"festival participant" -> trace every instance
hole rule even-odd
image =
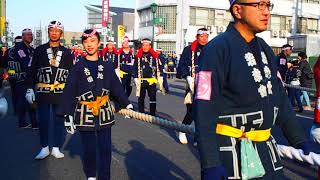
[[[127,97],[129,97],[132,91],[131,80],[133,68],[134,60],[134,55],[132,50],[130,49],[129,44],[129,39],[126,35],[123,39],[122,44],[122,48],[119,49],[118,54],[118,64],[117,68],[119,69],[120,73],[121,81],[124,89],[126,93]]]
[[[141,41],[142,47],[138,51],[135,61],[134,66],[134,80],[137,88],[136,93],[138,97],[138,106],[139,112],[144,113],[145,111],[144,106],[145,108],[144,102],[147,91],[150,99],[149,103],[150,105],[150,115],[156,116],[156,100],[157,84],[159,83],[161,92],[163,89],[163,79],[162,75],[163,71],[163,67],[158,57],[158,55],[152,48],[151,43],[152,43],[150,39],[145,38]]]
[[[193,121],[192,116],[192,103],[194,91],[194,84],[196,72],[198,68],[199,61],[199,57],[202,52],[203,47],[207,44],[208,40],[209,33],[207,29],[205,28],[200,28],[197,32],[197,39],[190,45],[184,48],[177,70],[177,78],[182,79],[186,79],[187,85],[186,84],[185,100],[184,104],[186,105],[186,110],[187,110],[186,114],[182,123],[186,125],[190,125]],[[179,139],[182,144],[186,144],[188,143],[187,138],[185,133],[179,132]],[[194,145],[196,145],[196,142],[194,142]]]
[[[53,131],[53,141],[51,155],[57,158],[63,158],[64,154],[59,151],[64,139],[64,135],[63,118],[55,116],[58,105],[62,100],[61,98],[65,84],[69,71],[73,65],[73,59],[70,50],[59,44],[63,33],[63,25],[58,21],[52,21],[48,26],[48,34],[50,39],[48,43],[42,45],[36,48],[32,62],[30,66],[30,70],[27,75],[27,83],[28,87],[26,95],[27,101],[31,104],[37,103],[38,116],[39,120],[41,150],[35,159],[44,159],[50,154],[49,147],[49,134]],[[36,93],[34,93],[34,85]],[[52,131],[48,128],[53,128]]]
[[[274,54],[270,46],[262,39],[256,36],[256,34],[267,30],[270,15],[273,5],[269,0],[254,1],[250,0],[230,0],[230,11],[235,21],[230,23],[226,31],[211,41],[205,46],[199,59],[199,71],[197,75],[193,116],[195,121],[195,132],[199,150],[202,170],[201,175],[203,180],[228,179],[253,179],[257,178],[268,179],[284,179],[283,168],[275,140],[271,135],[271,129],[278,124],[290,145],[301,150],[307,155],[310,151],[310,146],[301,126],[298,122],[281,82],[277,77],[277,65]]]
[[[64,91],[59,112],[60,114],[65,116],[65,125],[68,132],[73,134],[75,129],[79,130],[82,143],[83,157],[83,168],[88,180],[95,180],[97,170],[98,172],[98,180],[110,180],[111,148],[111,127],[114,123],[114,110],[111,101],[118,103],[120,108],[132,109],[134,107],[129,103],[128,99],[116,74],[112,63],[104,61],[98,55],[98,49],[100,45],[100,34],[94,29],[89,29],[84,31],[82,38],[83,45],[87,52],[87,56],[82,60],[77,63],[71,71],[68,77]],[[98,167],[96,167],[96,161],[98,161]],[[96,157],[97,148],[99,153]]]
[[[27,72],[31,64],[33,57],[34,50],[31,46],[32,40],[33,42],[33,37],[32,30],[28,28],[22,30],[22,43],[17,44],[13,51],[13,61],[10,61],[9,66],[14,72],[8,74],[14,74],[14,78],[11,78],[12,81],[14,81],[14,88],[13,95],[15,98],[15,102],[16,112],[18,116],[19,122],[19,128],[26,128],[31,126],[33,129],[37,129],[38,127],[36,119],[36,110],[26,101],[25,95],[27,90],[27,86],[25,81]],[[26,114],[28,114],[31,122],[31,124],[26,123]]]

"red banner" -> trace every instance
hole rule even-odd
[[[109,19],[109,0],[102,0],[102,27],[107,27],[107,26]]]

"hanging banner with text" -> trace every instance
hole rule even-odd
[[[122,45],[122,40],[125,34],[125,26],[121,25],[118,25],[118,33],[117,44],[119,49]]]
[[[107,26],[109,19],[109,0],[102,0],[102,27],[107,27]]]

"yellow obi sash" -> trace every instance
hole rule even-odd
[[[10,75],[14,75],[15,74],[15,70],[8,70],[8,74]]]
[[[51,84],[39,83],[38,82],[37,87],[44,88],[50,88],[50,91],[54,91],[56,89],[64,89],[65,85],[65,83],[60,83],[56,81],[56,82],[53,83],[55,84]]]
[[[150,78],[141,78],[141,80],[143,80],[147,81],[149,85],[157,84],[158,80],[157,82],[157,79],[154,77]]]
[[[240,139],[241,173],[241,179],[245,180],[257,178],[262,177],[265,175],[265,170],[258,154],[252,143],[252,141],[257,142],[263,142],[268,140],[271,135],[271,127],[270,129],[262,130],[255,130],[247,132],[243,132],[239,129],[226,125],[221,124],[217,124],[216,130],[216,134],[227,136]]]
[[[90,101],[92,102],[86,101],[80,101],[80,104],[84,105],[88,105],[87,106],[91,111],[92,109],[92,113],[94,116],[98,116],[99,114],[100,108],[104,105],[109,101],[109,96],[98,96],[95,101]]]
[[[120,70],[120,78],[122,79],[124,75],[127,75],[128,73],[124,71]]]
[[[242,139],[242,138],[246,138],[252,141],[257,142],[263,142],[268,140],[271,134],[271,127],[270,129],[262,130],[255,130],[247,132],[243,132],[239,129],[226,125],[221,124],[217,124],[216,131],[217,134],[232,137]]]

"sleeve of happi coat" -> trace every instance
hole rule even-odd
[[[216,122],[219,116],[221,110],[220,109],[222,102],[221,100],[222,88],[224,85],[225,80],[226,68],[228,63],[226,57],[228,53],[225,48],[224,41],[221,40],[217,42],[209,42],[209,44],[205,46],[202,53],[199,58],[200,58],[199,72],[197,74],[196,84],[195,99],[193,107],[193,116],[195,123],[195,134],[198,144],[200,154],[201,164],[202,168],[208,168],[217,166],[221,165],[219,154],[219,148],[217,144],[216,137],[217,137],[216,130]]]
[[[116,111],[118,111],[118,110],[126,107],[129,103],[129,101],[125,93],[122,85],[120,81],[115,72],[116,71],[110,71],[111,75],[110,91],[112,100],[114,100]]]
[[[41,45],[40,47],[36,48],[34,52],[32,61],[27,72],[26,84],[27,88],[33,88],[37,78],[37,69],[40,59],[40,51]]]
[[[63,92],[60,104],[59,104],[57,112],[58,115],[73,115],[78,101],[77,97],[78,87],[77,80],[80,76],[80,75],[79,71],[77,71],[79,62],[71,70],[67,78]]]
[[[138,78],[138,62],[139,60],[137,56],[135,56],[133,67],[133,69],[132,74],[134,78]]]
[[[181,79],[183,78],[187,78],[187,77],[190,73],[188,65],[188,61],[191,61],[191,56],[189,55],[190,53],[190,46],[186,46],[188,47],[185,47],[181,56],[180,59],[177,70],[177,78]]]

